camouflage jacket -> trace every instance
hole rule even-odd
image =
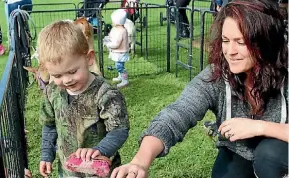
[[[77,98],[70,103],[68,101],[68,94],[66,90],[59,87],[52,83],[47,86],[41,106],[40,111],[40,123],[45,126],[56,126],[58,138],[57,137],[58,153],[62,169],[62,168],[70,154],[74,152],[79,148],[90,148],[94,147],[105,137],[106,133],[119,128],[129,128],[129,123],[125,100],[120,91],[106,83],[102,77],[96,75],[95,79],[86,91],[76,96]],[[89,177],[91,176],[69,172],[63,169],[63,176],[85,177]]]

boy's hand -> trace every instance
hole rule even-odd
[[[75,154],[77,158],[81,158],[84,161],[90,161],[92,157],[92,159],[93,159],[99,156],[101,156],[101,154],[99,150],[97,150],[89,148],[80,148],[74,153],[71,154]]]
[[[32,178],[32,174],[31,171],[25,168],[24,173],[25,171],[25,178]]]
[[[48,173],[49,175],[52,171],[52,163],[43,161],[40,162],[40,166],[39,170],[41,175],[45,177],[48,177]]]

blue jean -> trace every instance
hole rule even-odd
[[[7,27],[10,25],[8,25],[9,23],[9,18],[11,14],[12,11],[21,7],[22,6],[28,4],[26,5],[30,5],[32,4],[32,0],[24,0],[11,4],[9,4],[5,3],[5,14],[7,23]],[[30,11],[32,10],[32,6],[29,6],[27,7],[23,10]]]
[[[32,0],[23,0],[12,4],[8,4],[8,14],[10,15],[13,10],[18,9],[18,7],[21,8],[21,6],[25,5],[30,5],[28,6],[26,7],[22,10],[30,11],[32,10],[32,6],[29,6],[32,5]]]
[[[115,66],[117,70],[119,73],[123,73],[125,70],[125,65],[124,67],[125,63],[126,62],[115,62]]]
[[[228,149],[229,148],[223,147],[219,148],[219,152],[213,167],[212,172],[212,178],[256,178],[255,174],[260,178],[282,178],[283,176],[288,174],[288,143],[280,140],[269,138],[263,138],[257,145],[254,152],[254,161],[247,160],[233,152]]]

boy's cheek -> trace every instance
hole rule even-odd
[[[59,86],[63,84],[62,83],[60,79],[53,78],[52,81],[54,81],[55,84]]]

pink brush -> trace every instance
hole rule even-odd
[[[90,161],[84,161],[80,158],[78,158],[74,155],[71,155],[65,164],[65,168],[70,171],[75,172],[79,172],[88,174],[95,175],[101,178],[104,178],[109,176],[110,170],[111,160],[108,158],[104,156],[98,156],[97,158],[93,159]]]
[[[5,53],[5,49],[3,45],[1,43],[0,46],[0,56],[4,54]]]

